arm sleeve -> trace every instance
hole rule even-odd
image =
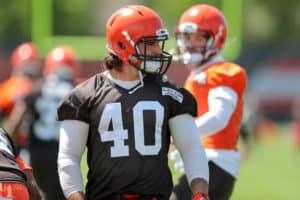
[[[183,160],[185,172],[190,184],[194,178],[204,178],[208,183],[209,177],[208,163],[205,152],[200,142],[199,135],[195,122],[192,116],[188,114],[183,114],[175,117],[169,120],[169,125],[174,142],[174,143],[180,154]]]
[[[196,123],[201,136],[202,137],[208,136],[216,133],[226,127],[231,117],[231,116],[235,109],[237,102],[237,93],[232,89],[228,87],[221,86],[213,89],[209,92],[208,101],[209,106],[208,104],[209,109],[208,112],[202,115],[198,118],[196,119]]]
[[[82,175],[80,165],[81,158],[83,154],[87,140],[88,135],[89,125],[81,121],[73,120],[64,120],[61,124],[60,133],[60,137],[58,159],[58,170],[60,182],[63,191],[65,196],[68,197],[72,194],[76,192],[83,191]]]

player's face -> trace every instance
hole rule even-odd
[[[181,53],[187,52],[194,53],[204,53],[206,44],[208,39],[208,35],[206,33],[200,32],[196,32],[198,33],[181,33],[177,35],[177,42],[179,49]]]
[[[154,74],[164,74],[168,68],[171,62],[172,56],[164,51],[164,47],[165,41],[168,37],[159,37],[153,36],[155,37],[148,37],[150,36],[142,38],[136,45],[136,50],[137,56],[141,63],[138,67],[143,71],[147,73]]]
[[[152,41],[142,42],[138,43],[138,47],[141,52],[141,54],[149,56],[160,56],[162,53],[161,43],[160,41],[150,40]]]

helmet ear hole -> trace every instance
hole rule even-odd
[[[124,44],[122,42],[118,42],[118,44],[121,49],[125,49],[126,48]]]

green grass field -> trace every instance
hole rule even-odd
[[[237,182],[233,193],[232,200],[249,200],[258,199],[279,200],[283,199],[288,200],[295,200],[300,199],[300,151],[296,152],[293,148],[289,139],[287,129],[285,126],[281,126],[280,134],[277,140],[267,145],[259,143],[253,144],[248,160],[242,162],[241,166],[240,177]]]
[[[248,159],[242,162],[241,166],[240,177],[236,183],[236,185],[231,200],[284,200],[296,200],[300,199],[300,151],[295,152],[292,147],[289,140],[286,126],[281,126],[279,137],[273,142],[268,144],[256,143],[253,142],[251,150]],[[85,178],[86,167],[82,161],[82,166]],[[175,180],[178,174],[174,174]],[[86,179],[84,179],[84,183],[86,183]]]

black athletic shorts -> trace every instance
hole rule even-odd
[[[227,172],[225,171],[213,162],[209,160],[209,196],[210,200],[228,200],[230,197],[234,188],[235,178]],[[192,199],[192,193],[189,186],[186,175],[182,175],[178,181],[178,183],[174,186],[173,191],[176,195],[178,200],[187,200]]]

